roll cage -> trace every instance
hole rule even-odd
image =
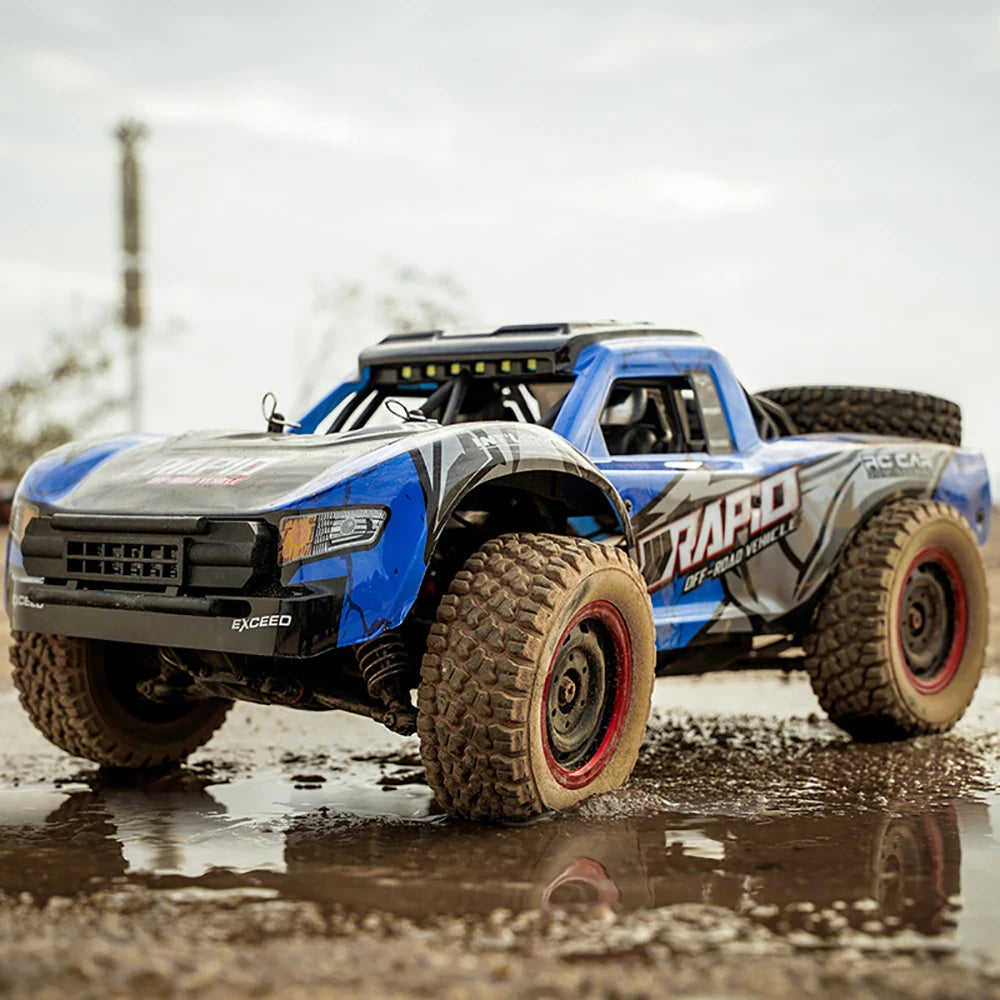
[[[572,377],[539,377],[530,381],[519,379],[476,378],[466,370],[440,383],[394,384],[383,382],[365,383],[341,405],[327,431],[332,433],[364,427],[383,405],[400,404],[392,412],[403,420],[432,420],[443,426],[481,420],[506,420],[552,427],[572,383]],[[420,402],[411,408],[410,400]]]

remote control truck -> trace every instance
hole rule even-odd
[[[70,444],[44,455],[23,476],[13,506],[5,596],[14,630],[14,680],[33,723],[57,746],[108,767],[145,768],[178,763],[212,735],[235,700],[362,713],[403,734],[418,732],[428,783],[446,812],[505,821],[563,808],[624,783],[638,758],[656,675],[741,667],[804,668],[828,717],[858,739],[892,739],[947,730],[965,711],[982,672],[988,599],[980,553],[989,528],[990,494],[984,458],[961,448],[960,408],[930,394],[861,387],[789,387],[749,395],[723,358],[696,334],[641,324],[557,324],[458,335],[435,331],[391,336],[360,354],[358,371],[294,424],[271,412],[267,431],[124,437]]]

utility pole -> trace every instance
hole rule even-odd
[[[140,194],[140,170],[136,147],[139,140],[147,135],[146,125],[129,118],[121,123],[114,133],[120,144],[121,162],[123,281],[123,294],[120,318],[125,331],[129,370],[129,418],[130,430],[139,432],[142,422],[142,342],[143,326],[141,201]]]

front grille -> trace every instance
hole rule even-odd
[[[137,542],[98,540],[66,539],[66,574],[71,579],[143,584],[180,585],[183,579],[182,553],[183,545],[176,542],[151,541]]]
[[[59,515],[36,517],[30,522],[21,545],[26,572],[52,583],[69,583],[83,587],[168,592],[176,594],[241,593],[267,586],[277,575],[277,558],[274,528],[265,522],[211,520],[207,518],[144,518],[121,515]]]

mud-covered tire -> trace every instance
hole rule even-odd
[[[148,658],[156,652],[148,648],[95,640],[30,633],[14,632],[12,649],[13,679],[23,705],[37,729],[57,747],[107,767],[145,768],[180,762],[211,737],[223,721],[232,703],[221,698],[167,706],[145,699],[134,687]]]
[[[830,386],[778,387],[756,394],[779,405],[791,420],[799,433],[855,433],[902,437],[960,446],[962,430],[961,410],[958,404],[936,396],[919,392],[871,387]]]
[[[858,739],[896,739],[948,730],[963,716],[977,686],[983,665],[988,619],[988,602],[985,575],[976,540],[960,512],[949,506],[932,500],[906,499],[885,505],[869,519],[844,552],[819,607],[812,632],[805,638],[806,666],[814,690],[831,720]]]
[[[624,784],[634,767],[648,718],[655,666],[655,637],[649,598],[638,568],[626,554],[610,546],[555,535],[515,533],[489,541],[470,557],[442,600],[422,664],[418,700],[418,730],[427,778],[439,804],[450,813],[478,819],[512,820],[566,807]]]

